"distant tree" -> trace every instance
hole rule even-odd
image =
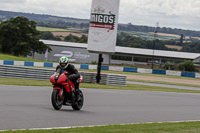
[[[68,42],[72,40],[73,40],[73,35],[71,34],[67,36],[64,38],[64,41],[68,41]]]
[[[36,22],[32,21],[29,21],[27,18],[23,17],[18,17],[14,18],[11,18],[10,20],[2,22],[0,25],[0,38],[1,52],[6,53],[13,54],[17,56],[22,56],[33,55],[34,52],[40,53],[44,53],[48,48],[48,51],[51,51],[51,48],[47,45],[40,41],[39,42],[39,38],[40,32],[36,30]]]
[[[140,44],[134,43],[130,43],[132,44],[128,45],[128,47],[141,48],[142,48],[145,47]]]
[[[82,35],[79,39],[79,41],[77,42],[82,43],[87,43],[88,38],[84,35]]]
[[[180,41],[181,44],[183,44],[183,34],[181,34]]]
[[[60,41],[62,40],[58,37],[56,37],[49,31],[42,31],[44,32],[40,32],[40,39],[51,40],[55,40]]]
[[[71,33],[70,35],[65,37],[64,40],[64,41],[71,42],[76,42],[83,43],[87,43],[87,37],[84,35],[80,36],[82,37],[73,36]]]
[[[186,60],[186,61],[179,63],[178,66],[179,70],[183,71],[187,71],[194,72],[195,71],[195,67],[194,62],[190,61],[191,60]]]
[[[164,67],[163,68],[167,70],[174,70],[174,66],[171,62],[167,61],[164,65]]]

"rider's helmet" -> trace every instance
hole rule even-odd
[[[69,59],[66,57],[61,57],[59,60],[59,62],[60,66],[64,69],[66,69],[69,63]]]

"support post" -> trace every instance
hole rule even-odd
[[[154,53],[156,42],[156,35],[158,31],[157,30],[159,23],[157,22],[154,32],[154,38],[153,45],[153,49],[152,62],[152,69],[154,69]]]
[[[101,65],[103,61],[102,54],[99,54],[98,64],[97,69],[96,83],[100,83],[101,77]]]
[[[154,69],[154,52],[156,40],[155,39],[155,32],[154,35],[154,39],[153,44],[153,48],[152,61],[152,69]]]

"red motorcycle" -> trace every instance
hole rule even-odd
[[[80,110],[82,108],[84,100],[83,94],[81,90],[75,91],[75,87],[73,82],[67,77],[68,73],[69,72],[64,72],[64,70],[60,69],[58,69],[57,72],[56,72],[51,76],[50,81],[54,86],[53,85],[53,90],[51,98],[52,104],[54,108],[54,109],[59,110],[61,109],[62,105],[73,106],[71,107],[75,110]],[[77,82],[82,82],[82,76],[81,75]]]

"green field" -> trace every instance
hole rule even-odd
[[[93,127],[82,127],[65,129],[61,129],[45,130],[23,130],[5,131],[1,133],[200,133],[200,122],[179,122],[175,123],[171,122],[165,122],[163,123],[146,123],[136,124],[118,125],[99,126]]]
[[[200,87],[200,85],[195,85],[188,83],[173,83],[166,81],[167,82],[156,81],[142,80],[132,79],[128,79],[128,81],[133,81],[147,83],[153,83],[162,84],[175,85],[182,86],[195,87]]]
[[[150,76],[158,77],[173,78],[183,79],[194,80],[200,80],[197,78],[184,77],[176,76],[167,75],[157,74],[146,73],[142,73],[128,72],[124,72],[114,71],[102,70],[102,73],[108,73],[115,74],[130,75],[135,75]],[[95,72],[98,70],[88,70],[86,69],[82,70],[84,69],[79,69],[80,71],[91,72]]]
[[[70,32],[77,33],[81,33],[81,31],[79,30],[63,29],[55,28],[46,27],[42,27],[38,26],[35,28],[40,31],[44,31],[57,32]]]
[[[36,29],[40,31],[54,31],[67,32],[71,32],[71,30],[63,29],[55,28],[43,27],[37,26]]]
[[[80,88],[87,88],[104,89],[111,89],[126,90],[130,90],[147,91],[152,91],[169,92],[186,93],[200,93],[200,91],[196,90],[189,90],[173,88],[163,87],[151,86],[145,85],[127,84],[127,86],[123,86],[109,85],[93,84],[87,83],[81,83],[80,86]],[[12,85],[29,86],[43,86],[52,87],[50,81],[42,80],[33,80],[27,79],[9,78],[0,78],[0,85]]]
[[[150,33],[144,32],[129,31],[118,31],[118,33],[119,33],[123,32],[131,35],[137,37],[146,38],[148,40],[153,40],[154,39],[154,35]],[[160,40],[165,40],[178,39],[176,37],[162,36],[157,35],[156,38]]]

